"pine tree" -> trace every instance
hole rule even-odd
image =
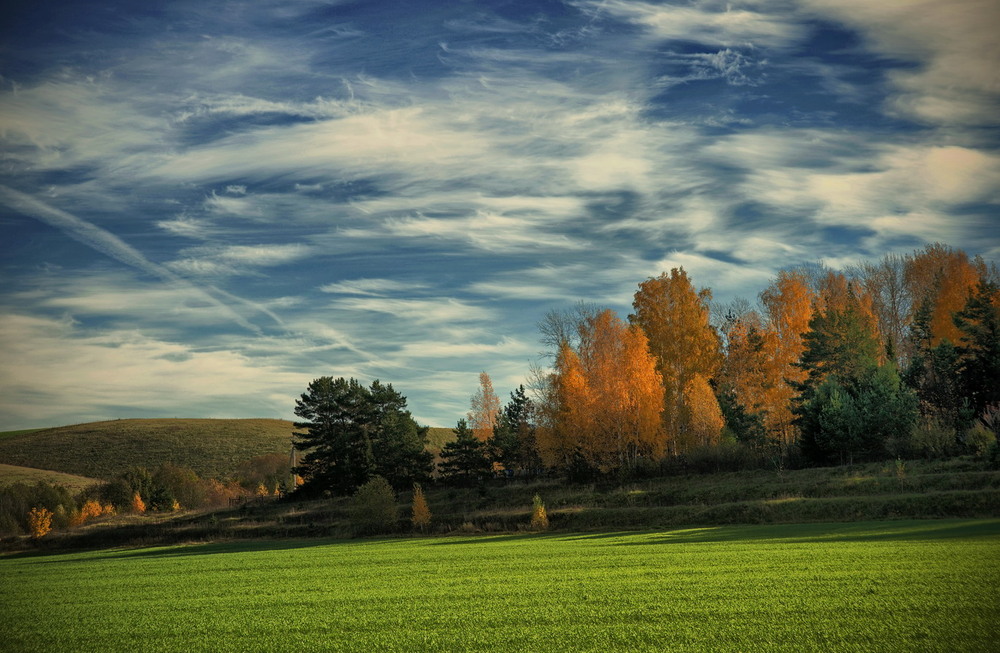
[[[485,443],[476,438],[464,419],[460,419],[453,431],[457,439],[446,444],[441,451],[441,457],[442,461],[439,467],[442,480],[447,483],[470,486],[482,481],[491,475],[492,465],[486,454]]]
[[[1000,286],[988,280],[981,280],[970,294],[962,310],[954,314],[953,320],[960,333],[958,352],[960,363],[959,373],[964,392],[976,416],[981,415],[988,406],[1000,405]]]
[[[406,399],[391,386],[375,381],[367,389],[354,379],[322,377],[311,382],[307,390],[296,403],[295,414],[305,421],[294,424],[301,430],[295,433],[296,448],[307,452],[296,472],[305,479],[298,492],[316,495],[326,492],[347,495],[375,474],[384,477],[397,489],[429,476],[431,457],[425,450],[427,428],[416,424],[406,407]]]

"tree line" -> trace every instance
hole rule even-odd
[[[502,405],[484,371],[466,418],[459,420],[435,470],[442,481],[469,484],[495,475],[516,476],[556,473],[575,478],[607,474],[650,474],[713,452],[740,452],[742,460],[768,461],[772,464],[823,465],[882,459],[974,453],[997,456],[996,434],[1000,423],[1000,280],[996,266],[943,244],[933,244],[907,255],[894,254],[840,271],[813,265],[780,271],[753,302],[741,298],[723,306],[713,304],[710,288],[697,289],[683,267],[641,282],[633,298],[633,312],[624,319],[608,308],[582,304],[571,310],[550,312],[539,326],[552,365],[532,371],[531,397],[522,385]],[[430,479],[435,468],[425,449],[426,431],[412,419],[401,394],[377,381],[367,389],[354,380],[325,377],[314,381],[296,404],[298,446],[308,452],[299,471],[305,480],[302,491],[348,493],[373,476],[383,476],[397,489]]]

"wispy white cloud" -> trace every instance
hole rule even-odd
[[[113,234],[60,209],[53,207],[34,198],[4,186],[0,186],[0,199],[10,207],[40,220],[62,231],[72,238],[121,263],[176,286],[182,286],[187,292],[195,295],[219,309],[221,313],[239,325],[258,333],[260,329],[231,307],[214,296],[210,292],[189,283],[166,268],[149,260],[138,251]]]
[[[397,298],[345,297],[334,300],[331,305],[334,309],[345,311],[375,313],[391,316],[409,322],[421,324],[448,324],[492,320],[496,315],[491,309],[451,298],[403,299]]]
[[[623,0],[597,0],[580,4],[595,12],[603,12],[644,26],[654,38],[675,41],[689,41],[723,48],[750,44],[771,47],[786,46],[799,40],[804,34],[805,28],[785,11],[769,12],[767,3],[747,2],[723,2],[715,0],[699,0],[683,5],[665,5]]]
[[[423,290],[429,287],[425,284],[408,282],[382,278],[363,278],[343,281],[324,285],[319,288],[322,292],[342,294],[372,296],[382,296],[390,294],[396,294]]]
[[[993,125],[1000,107],[1000,85],[996,72],[1000,59],[1000,42],[996,37],[996,27],[1000,22],[1000,4],[987,0],[954,0],[946,3],[933,0],[885,0],[874,3],[861,0],[803,0],[804,5],[824,18],[831,18],[859,30],[870,47],[883,56],[894,57],[906,65],[888,73],[895,90],[886,107],[895,113],[934,125]]]
[[[243,417],[247,416],[290,417],[289,399],[309,381],[308,373],[286,370],[252,360],[233,351],[197,351],[184,344],[162,340],[135,331],[107,330],[95,334],[81,330],[70,321],[6,313],[0,315],[0,346],[5,351],[4,374],[0,375],[0,411],[6,424],[27,427],[134,416],[176,416],[180,406],[190,414],[218,417]],[[39,411],[39,403],[47,407]]]

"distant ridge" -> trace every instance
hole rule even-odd
[[[127,419],[89,423],[23,432],[0,434],[0,463],[60,472],[99,479],[110,479],[128,469],[139,466],[152,468],[164,463],[171,463],[191,468],[201,476],[222,478],[233,474],[241,463],[258,456],[269,454],[288,454],[294,429],[291,421],[273,419]]]

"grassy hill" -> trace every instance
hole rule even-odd
[[[74,493],[102,482],[97,479],[47,470],[0,464],[0,487],[16,483],[24,483],[32,485],[39,482],[44,482],[65,487]]]
[[[524,531],[530,523],[533,496],[538,493],[546,505],[552,530],[567,532],[602,532],[752,524],[775,524],[957,518],[1000,518],[1000,472],[983,461],[966,458],[941,461],[907,461],[905,465],[875,464],[784,471],[766,470],[709,474],[686,474],[634,482],[598,484],[564,484],[555,479],[506,482],[495,480],[480,488],[456,488],[429,484],[425,491],[432,515],[431,533],[440,535],[452,533],[507,533]],[[354,535],[349,497],[310,501],[265,500],[236,508],[176,513],[152,513],[141,517],[125,515],[116,521],[54,535],[45,545],[54,548],[81,548],[239,539],[259,539],[327,536],[348,537]],[[410,491],[398,494],[399,532],[410,532]]]
[[[240,463],[261,455],[288,452],[293,430],[292,422],[273,419],[123,419],[28,431],[0,434],[0,463],[54,471],[100,479],[108,479],[132,467],[143,466],[151,468],[167,462],[191,468],[204,477],[223,477],[232,473]]]

